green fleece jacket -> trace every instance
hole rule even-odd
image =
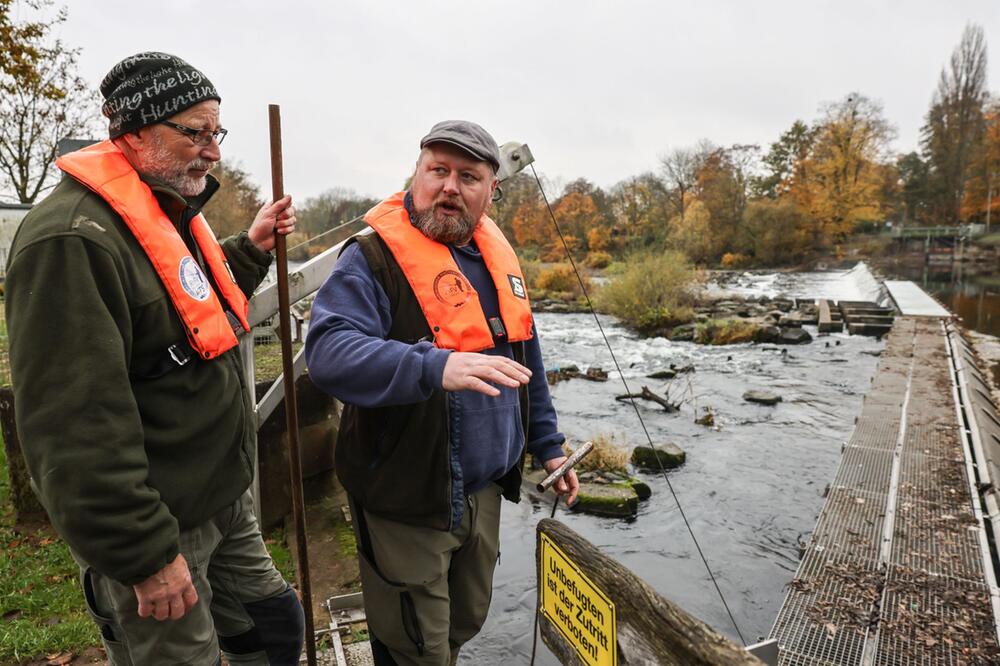
[[[198,525],[241,496],[251,482],[256,438],[238,347],[208,362],[196,359],[157,378],[143,377],[171,345],[185,339],[185,332],[170,299],[147,256],[122,219],[98,196],[68,176],[23,219],[10,250],[6,281],[6,311],[18,435],[36,489],[56,529],[74,551],[99,572],[130,586],[147,578],[177,557],[179,531]],[[267,272],[271,256],[256,249],[244,233],[223,241],[223,249],[241,289],[249,297]],[[188,222],[219,186],[213,179],[198,200],[186,200],[169,187],[147,179],[162,208],[188,241]]]

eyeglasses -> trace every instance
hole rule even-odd
[[[229,132],[225,129],[212,130],[204,129],[195,129],[163,119],[160,123],[175,129],[190,138],[195,145],[202,146],[208,146],[214,138],[217,144],[221,144]]]

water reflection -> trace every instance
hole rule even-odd
[[[953,266],[936,266],[931,264],[922,266],[898,267],[893,270],[900,277],[914,281],[938,299],[948,309],[962,318],[964,325],[980,332],[1000,337],[1000,277],[995,266],[985,273],[964,267],[960,263]]]

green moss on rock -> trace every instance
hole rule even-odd
[[[625,483],[617,484],[607,484],[585,483],[581,485],[577,500],[572,507],[573,510],[600,516],[617,517],[634,517],[637,513],[639,497],[636,490],[630,485]]]
[[[677,468],[686,461],[686,454],[680,447],[672,443],[667,443],[656,447],[638,446],[633,451],[631,460],[633,465],[640,469],[650,471],[659,471],[661,462],[664,469]],[[660,463],[656,462],[658,456]]]

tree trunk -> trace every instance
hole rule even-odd
[[[16,429],[13,392],[10,387],[2,387],[0,391],[0,429],[3,437],[10,482],[11,501],[15,509],[18,522],[26,522],[47,521],[47,515],[30,486],[30,477],[22,454]]]
[[[536,556],[540,602],[543,590],[556,595],[562,592],[569,619],[565,622],[587,629],[587,616],[598,617],[598,610],[588,614],[587,609],[595,607],[582,595],[578,595],[579,586],[566,584],[550,564],[548,569],[542,569],[543,534],[560,549],[570,561],[577,574],[581,573],[600,593],[614,604],[615,632],[618,666],[656,664],[666,666],[762,666],[762,662],[728,639],[663,597],[618,562],[602,554],[590,543],[557,520],[544,519],[539,522]],[[543,640],[563,664],[576,665],[611,662],[589,657],[585,660],[564,635],[562,628],[541,611],[539,621]],[[590,635],[601,641],[601,635],[595,631]]]

